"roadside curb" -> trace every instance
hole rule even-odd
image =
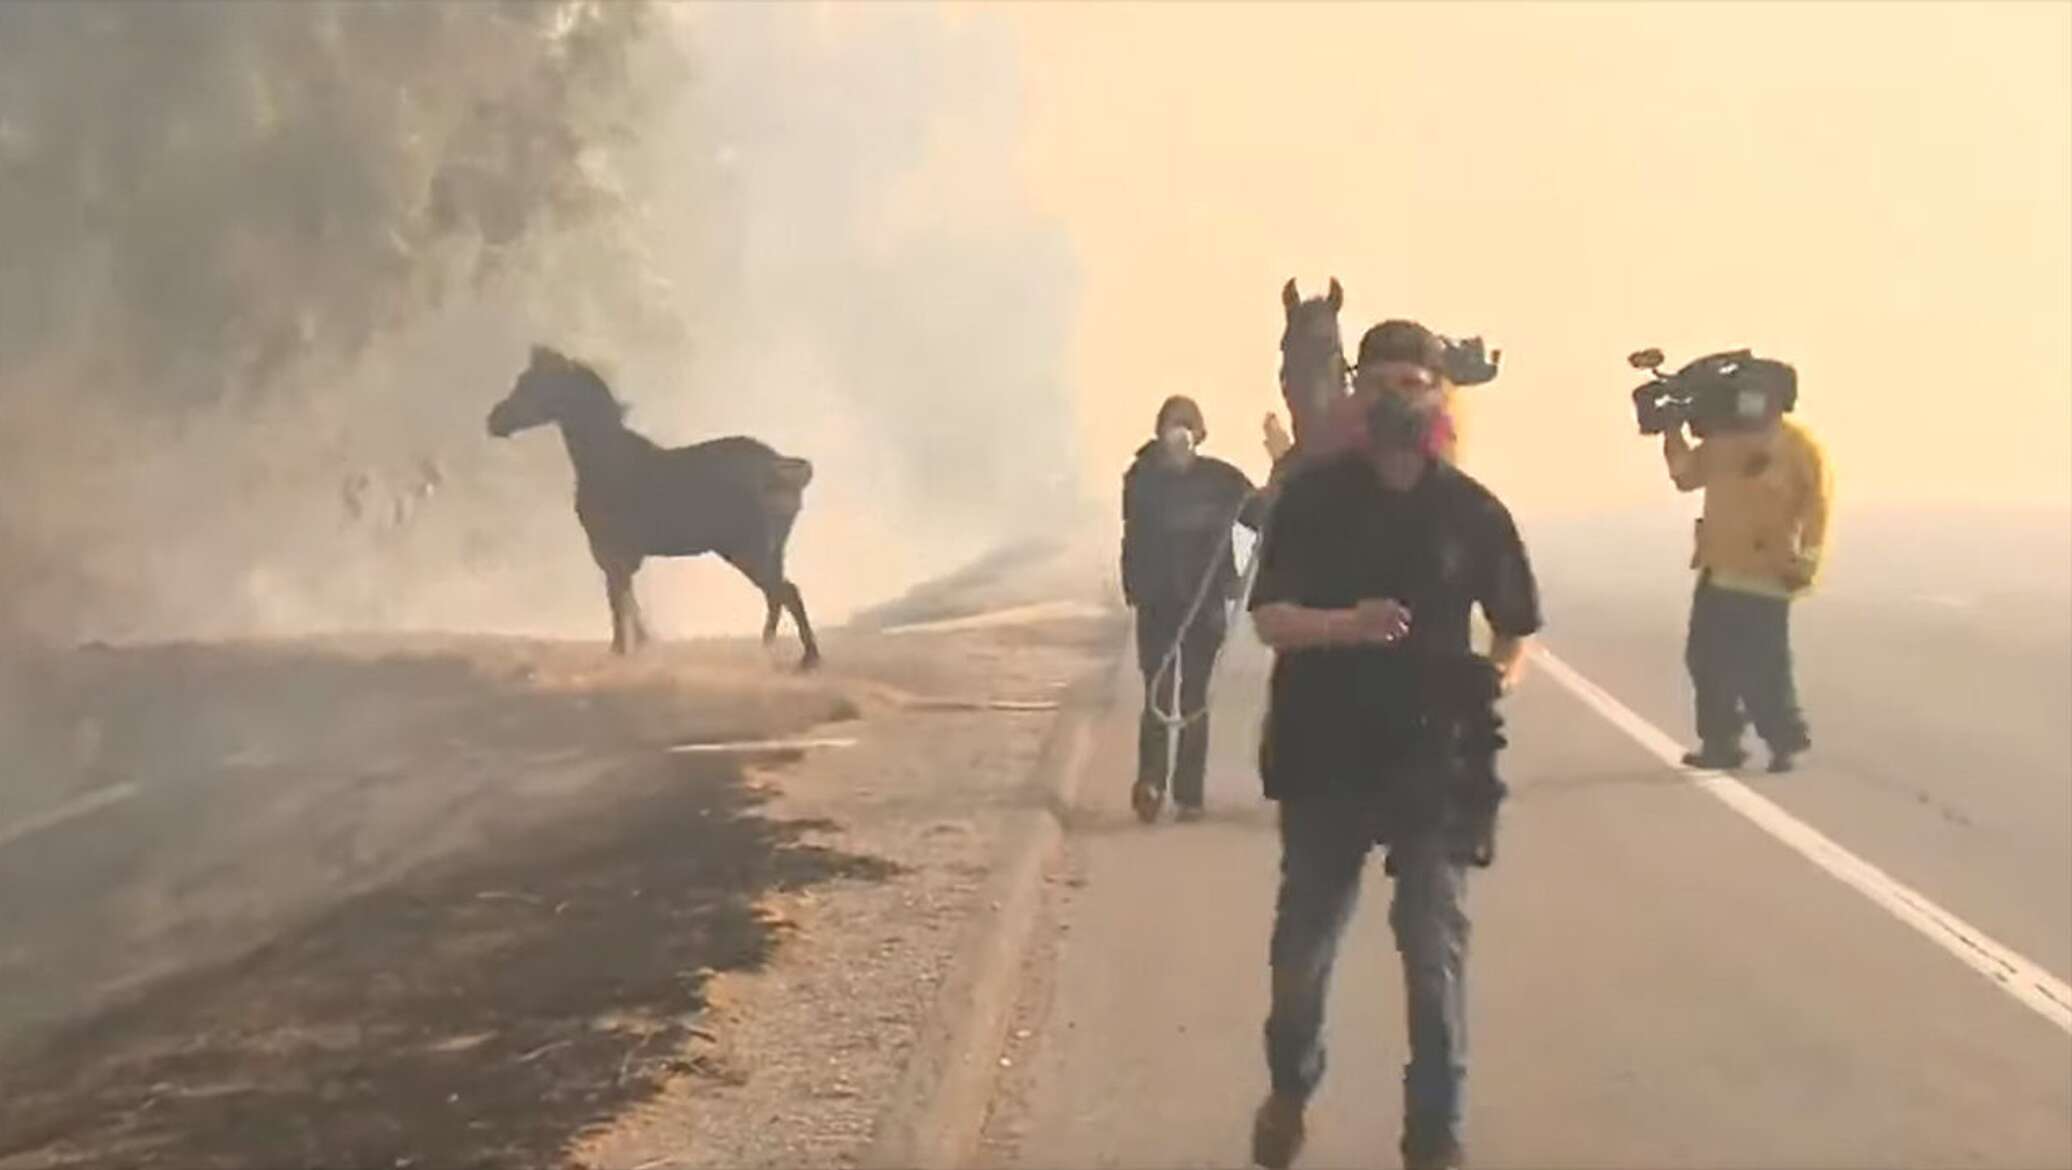
[[[1043,901],[1044,875],[1062,847],[1066,813],[1073,803],[1097,726],[1113,702],[1128,655],[1118,652],[1073,685],[1025,786],[1040,802],[1018,814],[983,898],[992,909],[973,924],[938,994],[938,1007],[923,1029],[892,1097],[880,1114],[880,1130],[860,1163],[869,1170],[946,1170],[967,1165],[977,1150],[998,1073],[997,1061],[1019,990],[1021,969],[1033,943]]]

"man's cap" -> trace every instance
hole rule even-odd
[[[1445,346],[1439,337],[1421,324],[1406,320],[1389,320],[1372,327],[1362,336],[1358,349],[1356,366],[1365,367],[1390,362],[1407,362],[1417,364],[1437,374],[1444,373]]]

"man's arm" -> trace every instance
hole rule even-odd
[[[1276,494],[1276,488],[1270,484],[1266,487],[1252,489],[1239,511],[1237,523],[1256,534],[1262,532]]]
[[[1235,523],[1257,534],[1261,530],[1268,508],[1268,498],[1266,493],[1255,487],[1248,477],[1238,468],[1231,466],[1228,473],[1231,493],[1239,498]]]
[[[1356,607],[1330,609],[1309,607],[1290,602],[1273,602],[1258,607],[1253,613],[1254,626],[1263,644],[1277,651],[1286,651],[1394,643],[1408,633],[1411,617],[1409,609],[1390,598],[1362,601]]]
[[[1491,661],[1497,672],[1500,693],[1509,694],[1525,677],[1529,636],[1496,634],[1492,638],[1490,654]]]
[[[1136,549],[1135,530],[1138,507],[1136,479],[1134,473],[1126,473],[1123,480],[1123,527],[1120,558],[1120,574],[1126,604],[1132,607],[1136,605],[1135,589],[1136,579],[1135,564],[1137,556]]]
[[[1524,677],[1529,639],[1543,625],[1537,585],[1524,544],[1507,509],[1492,499],[1494,506],[1487,529],[1488,557],[1476,599],[1493,631],[1489,658],[1497,672],[1500,691],[1508,694]]]
[[[1798,516],[1798,543],[1793,585],[1801,588],[1811,585],[1818,576],[1828,533],[1833,487],[1832,469],[1821,446],[1809,434],[1801,433],[1803,439],[1802,454],[1805,485]]]
[[[1318,609],[1287,602],[1275,602],[1258,607],[1252,615],[1255,629],[1262,643],[1277,651],[1309,649],[1352,644],[1351,629],[1355,611],[1348,609]]]
[[[1684,436],[1682,427],[1679,425],[1665,431],[1663,435],[1663,453],[1672,481],[1680,491],[1689,492],[1705,486],[1707,462],[1703,443],[1696,450],[1690,446]]]

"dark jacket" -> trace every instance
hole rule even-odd
[[[1185,470],[1174,468],[1163,458],[1158,442],[1141,447],[1123,480],[1122,578],[1125,596],[1131,606],[1190,604],[1205,572],[1214,564],[1216,579],[1211,585],[1211,599],[1226,600],[1238,589],[1238,573],[1228,537],[1235,522],[1257,531],[1266,507],[1246,475],[1225,461],[1197,455]]]

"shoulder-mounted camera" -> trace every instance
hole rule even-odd
[[[1444,337],[1440,338],[1443,349],[1442,361],[1446,378],[1454,385],[1463,387],[1483,384],[1494,380],[1498,376],[1502,350],[1487,349],[1483,337],[1477,336],[1460,340]]]
[[[1784,362],[1755,356],[1747,348],[1703,356],[1666,375],[1660,370],[1665,360],[1661,350],[1651,348],[1628,355],[1629,366],[1650,371],[1652,377],[1631,393],[1640,434],[1657,435],[1688,422],[1696,435],[1760,428],[1774,418],[1795,408],[1797,393],[1795,368]]]

